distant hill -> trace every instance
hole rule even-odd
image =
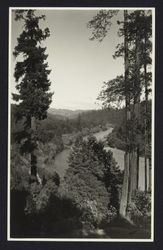
[[[107,109],[95,110],[74,110],[76,111],[65,109],[49,109],[47,119],[43,120],[39,122],[37,121],[38,124],[40,124],[39,127],[40,135],[41,135],[49,133],[51,137],[57,137],[62,135],[63,134],[77,133],[77,132],[82,130],[83,129],[90,129],[94,128],[98,126],[104,126],[109,123],[115,126],[116,126],[120,125],[124,116],[124,110]],[[11,107],[11,129],[12,141],[14,141],[15,136],[14,136],[17,132],[22,130],[23,129],[23,125],[24,119],[16,123],[16,116],[15,118],[16,110],[16,105],[13,104]]]
[[[80,118],[83,123],[90,124],[90,123],[94,125],[95,126],[100,124],[104,124],[109,123],[114,125],[118,125],[121,124],[122,121],[124,116],[124,109],[120,109],[118,110],[110,108],[107,109],[91,110],[90,110],[80,114]]]
[[[48,114],[53,116],[57,119],[63,120],[68,119],[80,119],[87,126],[85,127],[89,126],[90,123],[95,126],[99,124],[102,124],[111,123],[115,125],[117,125],[121,123],[123,118],[124,112],[124,110],[123,109],[117,110],[111,108],[109,109],[90,110],[76,110],[62,109],[58,109],[52,108],[48,110]]]
[[[64,109],[60,109],[50,108],[48,111],[48,113],[54,115],[59,118],[59,117],[61,118],[66,117],[64,118],[74,119],[80,114],[87,111],[83,110],[74,110]]]

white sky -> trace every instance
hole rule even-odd
[[[46,14],[46,21],[40,23],[41,27],[49,27],[51,35],[42,46],[47,46],[48,61],[49,67],[52,71],[49,77],[51,81],[51,91],[54,91],[53,100],[50,107],[53,108],[82,109],[95,109],[100,107],[95,103],[104,81],[112,79],[123,72],[123,59],[118,59],[114,60],[112,56],[114,53],[116,45],[121,41],[117,34],[117,25],[116,23],[117,17],[113,18],[113,24],[107,37],[100,43],[97,41],[90,41],[89,38],[91,35],[91,30],[87,28],[87,23],[91,20],[93,16],[97,14],[98,10],[49,10],[39,10],[38,14]],[[11,53],[12,53],[17,42],[17,38],[23,30],[22,23],[23,22],[17,21],[17,23],[12,15],[11,36]],[[11,92],[15,92],[15,81],[13,77],[13,74],[16,61],[11,54]],[[119,12],[118,18],[122,19],[122,11]]]

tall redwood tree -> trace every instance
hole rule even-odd
[[[124,161],[124,178],[120,206],[120,215],[126,218],[128,208],[135,190],[138,189],[139,175],[139,159],[140,121],[139,112],[140,114],[140,97],[144,87],[143,62],[144,48],[147,48],[147,44],[143,46],[144,35],[150,28],[150,19],[146,27],[144,24],[144,20],[150,15],[144,11],[133,11],[123,10],[123,21],[116,21],[119,26],[118,35],[123,37],[123,42],[117,45],[116,49],[117,49],[113,57],[115,58],[120,57],[124,57],[124,75],[119,76],[105,84],[105,88],[101,92],[99,98],[102,99],[104,105],[107,106],[117,104],[122,101],[125,101],[126,117],[126,147]],[[93,29],[91,40],[97,39],[101,42],[107,34],[111,25],[110,19],[117,15],[118,11],[112,10],[101,10],[88,24],[89,28]],[[149,58],[149,50],[146,54],[146,58]]]
[[[48,56],[45,52],[47,47],[40,47],[40,43],[50,36],[49,28],[43,29],[40,28],[39,23],[40,20],[45,20],[45,15],[37,15],[35,10],[28,10],[15,10],[15,20],[20,21],[24,24],[22,33],[20,35],[17,40],[17,44],[14,50],[13,54],[17,59],[14,75],[16,82],[16,87],[17,93],[13,94],[13,98],[17,103],[17,117],[23,119],[24,123],[23,130],[19,134],[18,138],[21,145],[20,149],[24,153],[29,153],[31,160],[31,175],[35,177],[37,176],[37,157],[35,151],[37,148],[37,132],[35,128],[36,120],[44,120],[47,116],[47,110],[52,100],[52,94],[49,90],[51,83],[48,77],[50,73],[46,60]]]

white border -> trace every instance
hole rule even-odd
[[[11,69],[11,29],[12,31],[11,26],[12,22],[11,13],[12,8],[9,8],[9,37],[8,54],[8,82],[9,80],[8,87],[8,182],[7,199],[7,239],[10,240],[10,184],[11,180],[10,176],[11,172],[10,160],[11,144],[10,139],[11,141],[11,134],[10,130],[11,118],[11,108],[10,99],[11,89],[10,91],[11,83],[11,73],[10,75]]]
[[[137,8],[131,7],[125,7],[127,8],[119,7],[91,7],[85,8],[87,7],[9,7],[9,36],[8,53],[9,51],[8,57],[9,61],[8,68],[8,77],[9,81],[8,86],[8,180],[7,184],[8,188],[7,197],[7,241],[34,241],[47,242],[51,241],[56,242],[154,242],[154,151],[155,147],[154,142],[155,136],[154,131],[155,133],[155,112],[154,114],[155,108],[155,7],[135,7]],[[11,11],[15,9],[26,9],[49,10],[92,10],[109,9],[116,10],[114,9],[123,10],[123,9],[132,10],[138,9],[145,10],[151,10],[152,12],[152,69],[152,73],[153,71],[152,78],[152,182],[151,180],[152,187],[152,191],[151,195],[152,199],[151,214],[152,212],[151,221],[151,239],[98,239],[92,238],[94,239],[88,238],[90,239],[82,238],[26,238],[11,238],[10,235],[10,178],[10,153],[11,147],[10,137],[11,111],[10,104],[11,106],[10,99],[10,95],[11,77],[10,73],[11,69],[11,32],[12,24]]]

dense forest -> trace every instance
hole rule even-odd
[[[151,96],[151,88],[152,74],[149,68],[152,63],[151,55],[152,51],[151,36],[152,14],[150,10],[122,10],[123,21],[117,20],[118,32],[117,36],[123,37],[123,43],[117,45],[114,58],[122,57],[124,61],[124,73],[105,83],[97,99],[102,101],[102,108],[98,110],[86,110],[70,111],[50,109],[53,94],[50,90],[51,83],[49,79],[50,72],[47,61],[46,47],[41,46],[42,42],[50,36],[49,28],[40,29],[40,20],[45,21],[45,15],[38,15],[36,10],[14,10],[15,20],[24,22],[23,30],[18,38],[13,54],[17,59],[14,74],[17,93],[11,94],[14,102],[11,106],[11,163],[10,198],[11,238],[32,237],[53,238],[151,238],[151,232],[151,107],[152,103]],[[102,42],[109,32],[112,18],[118,18],[118,10],[100,10],[86,26],[93,31],[90,40],[97,40]],[[124,151],[124,170],[120,169],[111,150],[106,149],[107,145]],[[140,155],[144,160],[145,178],[144,176],[145,190],[139,190],[139,163]],[[100,140],[97,139],[96,134],[106,131],[107,135]],[[62,162],[57,159],[61,154],[65,156]],[[60,169],[64,168],[66,166],[61,175]]]
[[[66,135],[70,137],[73,134],[77,136],[81,134],[81,135],[85,136],[93,133],[94,132],[99,132],[102,128],[102,130],[106,130],[108,126],[119,126],[123,120],[124,110],[116,110],[112,108],[107,109],[96,110],[86,111],[81,112],[74,117],[69,119],[67,116],[60,115],[56,115],[49,111],[46,118],[41,122],[37,121],[37,134],[40,142],[44,143],[52,141],[58,147],[58,151],[63,149],[62,135]],[[23,124],[24,120],[17,121],[16,114],[17,106],[13,104],[11,106],[11,143],[20,142],[21,138],[21,134],[23,133]],[[57,113],[60,111],[58,109]]]

